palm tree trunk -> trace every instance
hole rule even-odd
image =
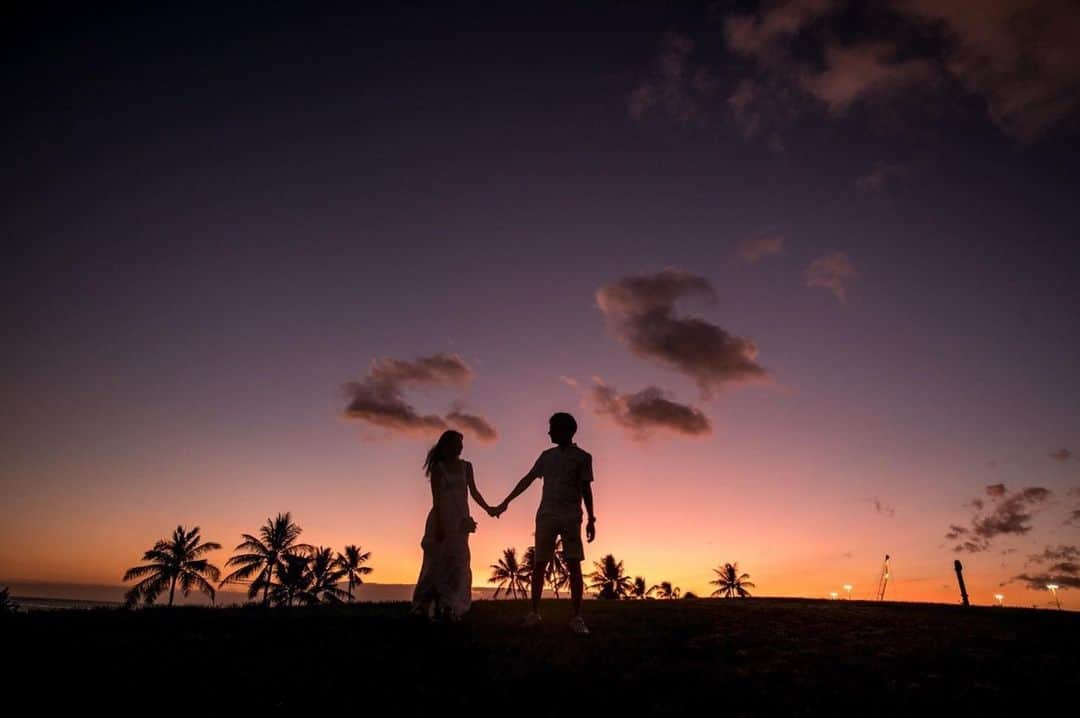
[[[172,608],[173,603],[175,587],[177,577],[173,576],[171,580],[170,587],[169,603],[168,606]]]
[[[267,574],[267,579],[264,588],[263,605],[265,608],[268,604],[268,588],[272,579],[273,568],[273,564],[274,563],[270,562]]]
[[[353,601],[353,596],[354,578],[350,572],[349,581],[349,602],[352,603]]]

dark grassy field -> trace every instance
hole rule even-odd
[[[374,714],[429,714],[446,711],[520,715],[569,715],[580,711],[641,714],[915,714],[942,707],[965,714],[1031,713],[1059,702],[1073,706],[1080,687],[1080,614],[1045,610],[952,607],[938,605],[771,599],[587,602],[586,615],[593,634],[582,639],[567,631],[568,603],[547,602],[544,627],[530,633],[517,626],[526,609],[524,602],[476,602],[467,622],[436,627],[408,619],[406,604],[373,604],[316,609],[201,608],[43,612],[10,616],[0,624],[10,668],[5,671],[5,704],[25,697],[40,708],[71,704],[79,707],[198,714],[299,715],[324,707]]]

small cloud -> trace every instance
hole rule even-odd
[[[451,420],[484,441],[495,440],[495,430],[488,422],[480,417],[455,411],[445,418],[432,414],[421,414],[404,399],[405,389],[423,386],[462,388],[472,381],[473,375],[471,368],[456,354],[437,354],[410,361],[388,358],[374,359],[364,380],[348,383],[344,386],[348,402],[344,412],[346,417],[360,420],[398,434],[425,435],[446,430]]]
[[[601,382],[594,386],[592,394],[597,414],[610,416],[616,424],[629,431],[634,440],[643,441],[649,438],[655,430],[665,430],[685,436],[699,436],[711,433],[711,423],[700,409],[666,399],[661,389],[650,387],[633,394],[620,394],[612,387]]]
[[[1080,509],[1071,511],[1070,515],[1064,523],[1064,525],[1080,525]]]
[[[740,243],[738,250],[738,254],[740,258],[750,263],[756,263],[765,257],[778,254],[783,251],[784,237],[774,234],[761,234],[754,237],[747,239]]]
[[[945,535],[948,540],[965,539],[953,547],[954,552],[980,552],[988,550],[993,539],[1001,535],[1024,535],[1031,531],[1031,521],[1037,508],[1052,496],[1052,492],[1042,487],[1031,487],[1009,494],[1002,483],[985,487],[985,492],[994,499],[992,511],[987,515],[977,513],[971,520],[971,527],[967,528],[953,524]],[[981,502],[977,507],[982,508]]]
[[[820,287],[830,290],[842,304],[847,302],[847,284],[859,275],[846,253],[836,252],[816,259],[809,266],[806,271],[807,287]]]
[[[891,518],[895,516],[895,512],[894,508],[887,505],[880,501],[879,499],[875,498],[873,502],[877,513]]]
[[[670,118],[681,125],[706,125],[708,117],[706,107],[708,101],[719,86],[708,69],[691,58],[695,43],[688,37],[673,31],[667,31],[661,37],[661,45],[653,73],[630,93],[627,99],[627,109],[632,118],[639,121],[654,110],[661,110]]]
[[[1026,563],[1040,565],[1051,562],[1070,561],[1080,559],[1080,548],[1074,545],[1066,545],[1062,544],[1055,547],[1047,546],[1042,553],[1029,555]]]
[[[1048,591],[1047,585],[1052,584],[1064,589],[1073,588],[1080,588],[1080,576],[1073,574],[1054,574],[1048,573],[1033,575],[1035,576],[1024,573],[1012,578],[1009,582],[1019,581],[1027,584],[1028,589],[1042,591]]]
[[[873,168],[868,174],[858,177],[855,183],[858,190],[864,192],[883,192],[900,180],[905,178],[911,173],[906,166],[880,162],[875,163]]]
[[[1065,448],[1063,448],[1050,454],[1050,457],[1056,461],[1064,463],[1069,461],[1073,456],[1073,452]]]
[[[598,306],[617,334],[637,356],[657,361],[690,377],[696,381],[703,397],[709,397],[725,384],[746,382],[767,377],[767,371],[757,363],[758,348],[752,341],[735,336],[715,325],[697,317],[675,315],[676,302],[684,298],[699,297],[711,302],[716,302],[716,291],[706,278],[676,269],[670,268],[655,274],[625,277],[598,290],[596,296]]]
[[[945,535],[945,538],[949,540],[955,540],[969,532],[967,528],[953,524]]]
[[[470,433],[483,442],[494,442],[497,438],[497,431],[487,420],[479,416],[466,413],[455,409],[446,415],[446,422],[465,433]]]

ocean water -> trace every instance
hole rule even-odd
[[[16,603],[21,611],[60,610],[75,609],[120,608],[124,605],[120,602],[83,600],[35,597],[12,596],[12,601]]]

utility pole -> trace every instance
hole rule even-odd
[[[876,599],[880,601],[883,600],[888,581],[890,577],[890,573],[889,564],[890,556],[886,553],[880,577],[876,594]]]
[[[960,589],[963,606],[969,606],[969,598],[966,589],[962,572],[963,568],[960,560],[954,560],[954,569],[956,573]]]

